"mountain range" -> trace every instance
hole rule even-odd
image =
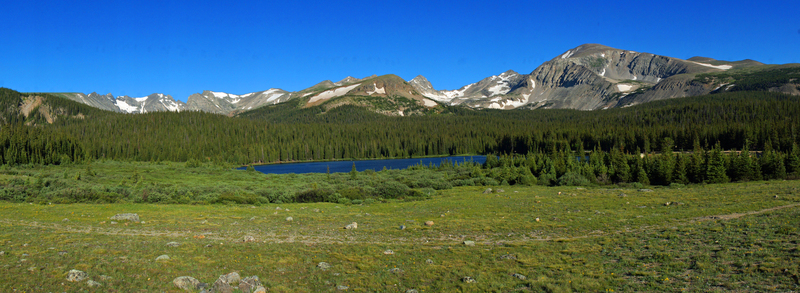
[[[428,80],[422,75],[406,81],[395,75],[373,76],[362,78],[347,77],[337,82],[324,81],[301,91],[290,92],[277,88],[241,95],[222,92],[206,91],[189,96],[186,103],[173,99],[170,95],[157,93],[137,98],[107,94],[60,93],[59,95],[104,110],[128,113],[143,113],[157,111],[200,111],[230,115],[234,115],[264,106],[295,100],[299,100],[299,107],[321,106],[326,109],[346,104],[366,107],[377,113],[400,116],[422,114],[435,110],[440,104],[480,109],[535,109],[539,108],[593,110],[628,106],[657,100],[702,95],[714,92],[742,90],[735,77],[758,72],[800,67],[798,64],[778,65],[767,65],[753,60],[725,61],[704,57],[682,59],[613,48],[597,44],[585,44],[569,50],[542,64],[528,74],[521,74],[511,70],[488,77],[455,90],[436,90]],[[765,90],[800,95],[800,82],[796,79],[787,79]]]

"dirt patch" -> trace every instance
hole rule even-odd
[[[792,204],[790,205],[780,206],[761,210],[742,213],[737,213],[721,215],[717,215],[707,216],[694,219],[700,221],[719,220],[727,220],[734,219],[749,215],[753,215],[782,209],[795,207],[800,206],[800,204]]]

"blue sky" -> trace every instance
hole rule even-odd
[[[209,90],[240,94],[276,88],[292,91],[304,89],[324,80],[338,81],[348,76],[360,77],[393,73],[407,80],[419,75],[427,77],[437,89],[454,89],[509,69],[528,74],[542,63],[583,43],[598,43],[617,48],[681,58],[704,56],[724,60],[752,59],[767,63],[800,63],[800,1],[585,1],[538,3],[534,1],[274,1],[190,1],[32,1],[3,1],[3,15],[0,20],[0,86],[24,92],[93,92],[139,97],[162,92],[184,102],[190,94]]]

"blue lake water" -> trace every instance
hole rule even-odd
[[[471,162],[482,164],[486,161],[486,156],[452,156],[450,157],[424,158],[398,159],[341,161],[318,162],[296,163],[275,164],[254,166],[255,170],[267,174],[285,174],[294,173],[298,174],[309,173],[326,173],[330,167],[330,173],[343,173],[350,172],[354,163],[358,172],[369,170],[380,171],[385,167],[388,169],[404,169],[417,164],[422,164],[427,165],[432,164],[437,166],[446,159],[453,163]],[[243,171],[246,168],[238,168]]]

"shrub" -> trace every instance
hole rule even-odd
[[[239,204],[258,204],[259,202],[254,194],[246,193],[237,194],[230,192],[226,192],[219,196],[214,203],[219,203],[228,204],[232,203]]]
[[[574,172],[567,172],[559,178],[558,183],[561,186],[585,186],[590,185],[590,181],[582,175]]]
[[[387,181],[380,185],[375,188],[375,192],[377,196],[385,198],[398,198],[406,196],[409,194],[410,188],[404,184],[394,181]]]

